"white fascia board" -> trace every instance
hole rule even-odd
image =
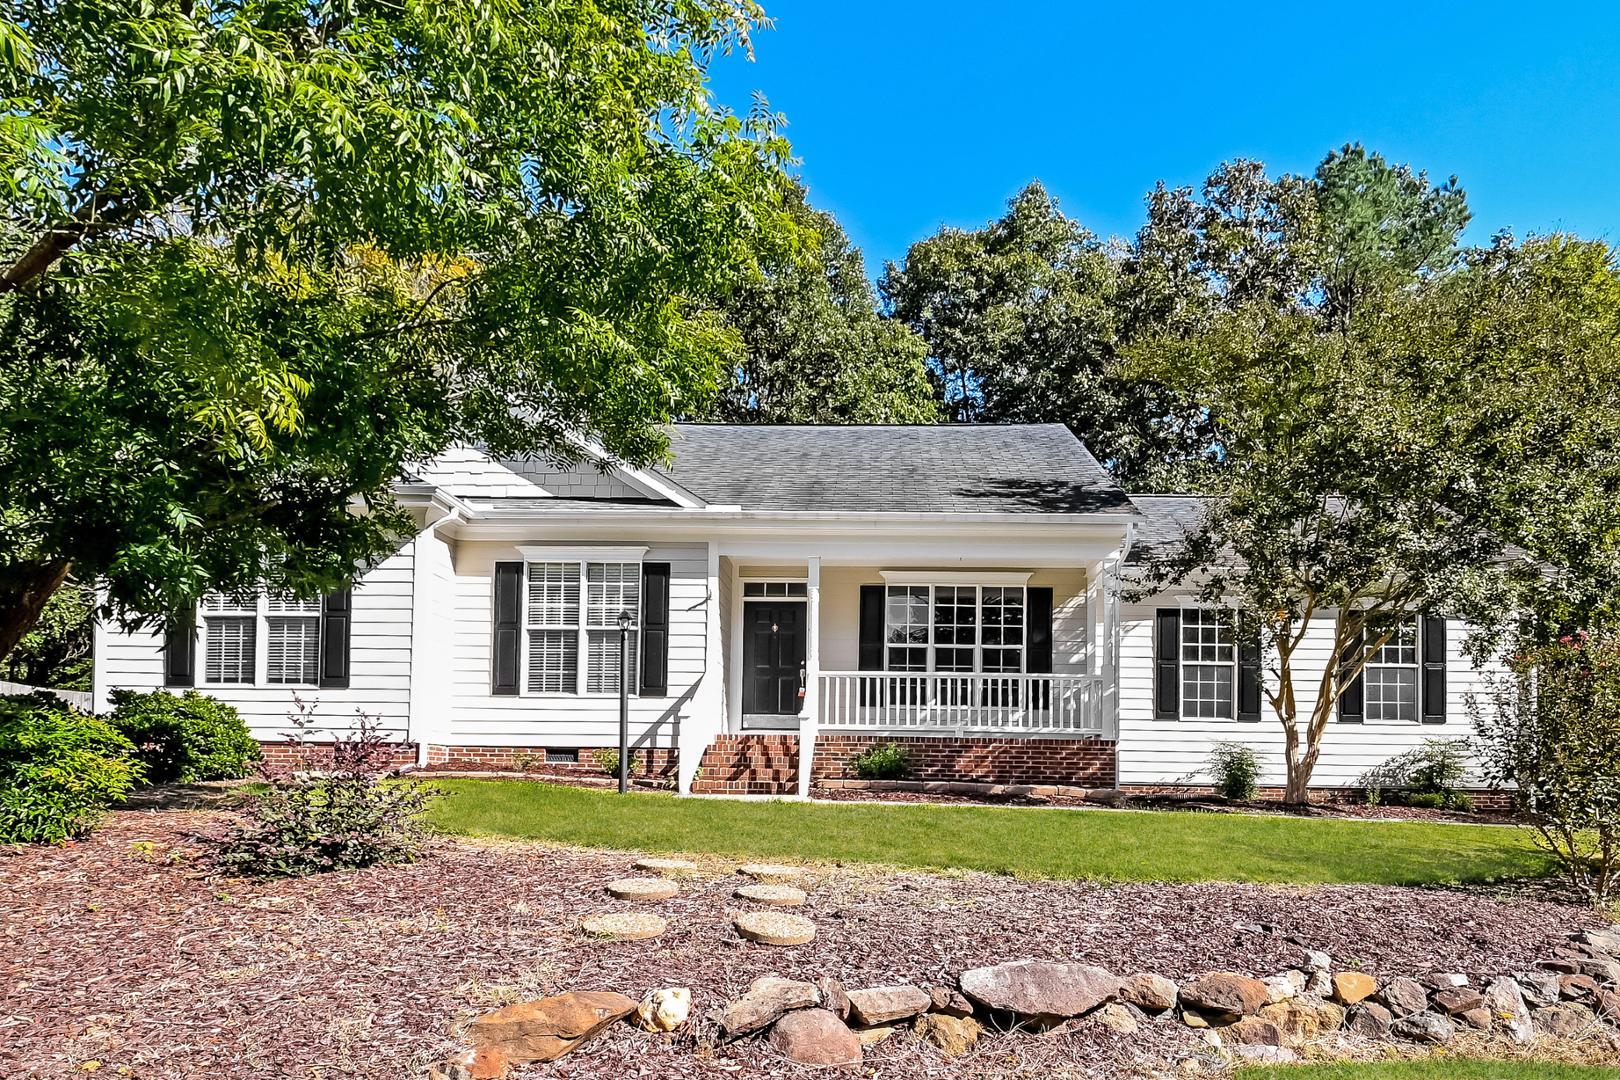
[[[536,543],[520,545],[516,548],[528,562],[643,562],[648,549],[646,545],[632,545],[556,544]]]
[[[880,569],[879,573],[887,584],[926,584],[949,585],[958,584],[996,586],[1026,586],[1032,573],[1028,571],[970,571],[904,570]]]

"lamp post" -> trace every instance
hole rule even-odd
[[[621,795],[628,792],[629,732],[628,686],[630,673],[628,649],[628,637],[634,623],[634,613],[628,610],[621,610],[617,620],[620,633],[619,725],[618,791]]]

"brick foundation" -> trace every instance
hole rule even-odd
[[[908,780],[1021,784],[1059,784],[1083,787],[1112,787],[1115,776],[1115,742],[1101,739],[1043,739],[1008,737],[889,737],[870,735],[826,734],[818,736],[812,781],[855,778],[852,760],[873,746],[894,742],[905,749],[911,764]]]
[[[617,747],[578,747],[578,762],[545,761],[545,747],[469,746],[448,746],[429,744],[427,755],[427,768],[478,771],[502,771],[548,773],[564,775],[606,775],[594,758],[598,750],[617,751]],[[678,754],[674,748],[632,748],[632,776],[641,779],[671,779],[675,773]]]
[[[321,768],[331,762],[332,746],[330,742],[295,743],[284,740],[259,743],[264,763],[272,766]],[[413,767],[417,761],[417,745],[413,743],[390,744],[389,761],[394,768]]]
[[[699,794],[740,794],[763,795],[793,794],[797,791],[799,743],[798,735],[724,734],[717,737],[704,752],[692,790]]]

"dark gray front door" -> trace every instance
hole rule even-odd
[[[806,611],[804,602],[776,602],[746,601],[744,605],[744,669],[743,712],[748,715],[797,715],[801,705],[800,693],[806,650],[804,627]]]

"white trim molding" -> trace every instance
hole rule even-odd
[[[591,546],[587,545],[557,546],[536,544],[532,545],[517,545],[517,550],[527,562],[644,562],[648,546]]]
[[[1032,575],[1031,571],[939,571],[917,570],[879,570],[886,584],[930,584],[951,585],[1026,586]]]

